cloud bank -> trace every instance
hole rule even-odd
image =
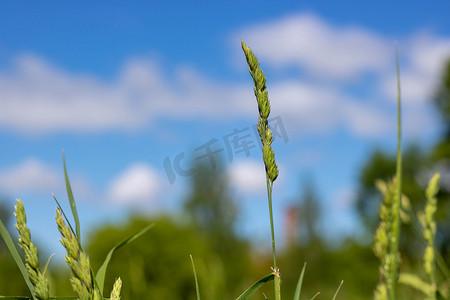
[[[249,80],[241,84],[213,81],[193,68],[180,67],[168,75],[156,61],[144,58],[130,58],[110,82],[88,74],[76,74],[60,68],[42,58],[32,55],[17,55],[11,66],[0,70],[0,129],[32,135],[51,134],[61,132],[76,132],[137,131],[158,125],[160,120],[193,121],[231,121],[237,118],[253,118],[255,105]],[[358,26],[337,26],[311,14],[297,14],[243,28],[231,35],[234,42],[242,38],[257,54],[264,68],[275,70],[274,74],[290,74],[289,70],[295,69],[301,76],[284,75],[269,79],[269,95],[272,100],[273,110],[285,120],[292,133],[327,133],[342,128],[357,136],[382,136],[395,129],[395,110],[396,86],[393,38]],[[397,38],[400,49],[402,88],[405,111],[405,134],[420,135],[426,129],[435,125],[428,103],[439,78],[442,63],[450,54],[450,37],[440,37],[428,32],[417,32],[405,37]],[[241,52],[239,57],[241,64],[245,64]]]

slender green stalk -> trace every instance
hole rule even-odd
[[[342,280],[339,285],[332,299],[333,300],[335,300],[339,292],[341,287],[342,287],[344,281]]]
[[[275,244],[274,225],[273,217],[272,202],[272,188],[273,184],[272,181],[271,183],[266,173],[267,183],[267,189],[269,208],[270,222],[271,232],[272,244],[273,262],[275,270],[277,268],[276,259],[276,249]]]
[[[397,191],[392,208],[393,210],[393,233],[391,237],[390,246],[391,267],[387,285],[388,289],[389,299],[394,300],[396,297],[396,284],[398,275],[399,253],[400,223],[401,198],[402,192],[402,166],[401,143],[401,99],[400,76],[398,50],[396,47],[396,62],[397,84],[397,156],[396,173]]]
[[[294,296],[294,300],[299,300],[300,298],[301,292],[303,281],[304,275],[306,268],[306,262],[305,262],[300,275],[299,278],[295,292]]]
[[[200,296],[199,286],[196,270],[194,262],[192,255],[190,255],[190,257],[192,265],[194,275],[196,291],[197,300],[199,300],[201,299]]]
[[[274,151],[271,146],[273,140],[272,133],[268,125],[268,117],[270,113],[270,104],[266,87],[266,79],[265,75],[261,69],[258,61],[251,49],[246,46],[245,42],[242,41],[241,44],[249,67],[249,71],[254,81],[254,93],[257,101],[259,114],[258,123],[258,132],[260,136],[263,147],[263,158],[265,166],[269,210],[272,241],[273,262],[273,271],[275,275],[274,282],[275,299],[277,300],[281,299],[280,290],[281,281],[279,271],[276,262],[276,253],[274,227],[272,204],[272,191],[273,183],[276,179],[278,175],[278,168],[275,161]]]
[[[275,273],[274,284],[275,299],[281,299],[281,280],[278,268],[277,269],[276,258],[276,248],[275,244],[274,225],[273,217],[272,200],[272,194],[273,182],[269,180],[268,174],[266,174],[267,182],[268,201],[269,205],[270,224],[271,230],[272,245],[273,261],[273,272]]]

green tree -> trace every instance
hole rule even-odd
[[[448,159],[450,155],[450,90],[450,58],[447,62],[443,71],[441,82],[440,82],[434,97],[434,101],[437,111],[440,116],[444,126],[444,131],[443,136],[441,140],[435,148],[434,157],[436,159]]]
[[[302,292],[306,299],[311,298],[315,293],[320,292],[320,297],[324,299],[332,299],[340,280],[344,280],[345,282],[338,298],[349,299],[367,299],[378,278],[377,268],[378,261],[367,246],[361,245],[353,240],[348,240],[330,248],[329,241],[324,240],[318,232],[317,224],[324,221],[320,212],[319,197],[314,184],[310,178],[304,178],[302,182],[303,187],[296,206],[298,210],[300,239],[296,243],[288,245],[284,250],[280,258],[280,269],[284,271],[282,275],[283,283],[283,298],[292,299],[300,272],[303,265],[307,261],[307,265]]]
[[[184,204],[184,208],[191,222],[201,231],[209,235],[223,237],[227,237],[234,236],[234,227],[237,216],[237,210],[235,202],[230,193],[229,182],[223,166],[220,162],[214,169],[209,164],[199,163],[194,163],[195,174],[191,178],[190,191]]]
[[[437,213],[436,218],[441,221],[441,225],[438,230],[437,237],[438,242],[440,245],[441,250],[448,263],[450,260],[450,218],[449,214],[450,208],[450,56],[443,70],[442,77],[434,97],[434,101],[437,111],[440,116],[443,123],[443,133],[440,139],[433,149],[431,157],[441,175],[443,185],[439,194],[437,195],[442,208]]]
[[[155,227],[145,234],[116,252],[108,267],[105,285],[105,295],[109,293],[115,279],[120,276],[123,282],[122,299],[160,299],[191,300],[195,299],[195,291],[194,278],[189,255],[193,256],[198,268],[197,273],[206,275],[210,270],[204,266],[211,254],[207,241],[197,234],[193,228],[178,224],[169,217],[159,217],[152,219],[136,216],[130,218],[125,224],[107,225],[97,229],[90,234],[88,246],[92,267],[96,270],[100,267],[109,250],[120,240],[138,231],[150,223],[154,223]],[[212,281],[208,284],[222,292],[220,285]],[[200,283],[203,288],[208,286],[200,276]],[[212,274],[211,279],[216,275]]]
[[[301,197],[301,201],[299,205],[300,215],[299,213],[300,218],[303,222],[300,223],[300,229],[304,228],[306,236],[302,237],[307,239],[308,243],[312,243],[319,242],[319,236],[317,232],[317,224],[319,221],[321,216],[320,209],[317,192],[314,185],[313,181],[310,179],[305,179],[303,186],[303,193]]]
[[[236,203],[231,194],[228,177],[224,166],[219,162],[214,169],[208,164],[196,162],[193,168],[197,171],[191,178],[191,189],[186,199],[184,206],[184,210],[188,218],[200,234],[204,235],[210,244],[212,250],[216,256],[215,265],[222,265],[224,276],[224,284],[228,290],[233,291],[232,296],[237,296],[243,289],[247,287],[245,280],[249,275],[251,271],[250,251],[248,243],[236,234],[236,221],[238,216]]]

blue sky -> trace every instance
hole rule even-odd
[[[314,180],[326,218],[321,228],[336,239],[359,231],[352,204],[360,165],[376,147],[391,151],[395,149],[395,99],[396,93],[394,44],[399,46],[404,106],[404,143],[419,140],[424,146],[432,145],[440,130],[430,99],[443,62],[450,53],[450,5],[448,1],[379,1],[368,4],[360,1],[305,1],[277,3],[270,1],[229,1],[225,3],[173,1],[162,3],[58,2],[23,3],[1,2],[0,7],[0,192],[11,207],[18,196],[25,202],[33,235],[52,252],[57,245],[58,235],[54,221],[54,204],[51,193],[61,200],[65,200],[61,155],[64,150],[85,233],[102,222],[122,221],[133,211],[152,213],[178,211],[182,200],[188,189],[189,178],[174,170],[171,176],[163,164],[180,158],[180,168],[187,169],[193,158],[201,158],[206,143],[221,153],[242,213],[239,225],[239,232],[264,240],[269,232],[259,228],[268,228],[262,160],[253,131],[257,118],[257,107],[252,92],[252,83],[240,46],[240,40],[244,39],[257,55],[267,76],[273,117],[284,126],[285,132],[273,142],[281,174],[275,186],[275,212],[278,231],[282,235],[284,210],[298,198],[302,188],[302,178],[310,176]],[[237,148],[227,148],[226,137],[237,136],[253,146],[240,153]]]

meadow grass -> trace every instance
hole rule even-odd
[[[86,252],[82,250],[82,245],[80,235],[80,225],[75,202],[66,168],[65,158],[63,152],[63,159],[64,173],[67,193],[75,225],[75,231],[73,228],[57,199],[53,196],[58,208],[56,210],[56,222],[58,229],[62,236],[60,241],[66,250],[67,254],[65,259],[72,273],[70,280],[71,286],[77,297],[50,297],[48,281],[45,274],[50,258],[48,261],[42,273],[39,269],[38,254],[37,248],[31,241],[31,234],[29,229],[26,224],[26,215],[23,203],[18,199],[15,207],[16,227],[19,233],[19,246],[23,249],[25,256],[25,262],[23,262],[8,231],[0,219],[0,232],[8,248],[20,270],[25,281],[30,291],[31,297],[18,297],[0,296],[0,299],[24,299],[45,300],[49,299],[60,300],[69,299],[92,300],[99,300],[104,299],[103,294],[104,284],[108,265],[115,251],[121,247],[131,242],[149,230],[154,225],[151,224],[120,242],[111,249],[95,276],[95,274],[91,267],[89,258]],[[114,300],[120,300],[120,294],[122,282],[119,276],[114,283],[109,299]]]
[[[436,223],[434,218],[437,208],[437,194],[439,190],[439,174],[435,174],[431,179],[425,192],[426,204],[424,210],[417,218],[413,214],[408,200],[402,193],[401,114],[400,70],[396,51],[397,87],[397,162],[395,175],[389,182],[377,181],[376,185],[384,196],[379,211],[380,223],[375,233],[373,251],[380,261],[379,274],[379,281],[373,293],[374,300],[397,300],[397,284],[405,284],[421,292],[427,300],[448,299],[449,280],[438,283],[437,268],[448,278],[449,270],[437,252],[435,247]],[[87,254],[82,247],[78,214],[66,167],[65,159],[63,154],[64,175],[68,199],[70,204],[74,226],[69,221],[56,198],[56,222],[61,236],[60,240],[67,252],[66,261],[71,271],[70,283],[77,297],[49,297],[49,287],[46,271],[48,263],[41,272],[38,259],[38,250],[31,240],[31,233],[26,224],[26,213],[22,201],[18,200],[15,207],[16,227],[19,233],[19,245],[25,255],[24,262],[18,252],[15,244],[2,221],[0,219],[0,232],[30,291],[31,297],[14,297],[0,296],[0,299],[58,299],[103,300],[105,278],[108,265],[114,253],[121,247],[131,242],[152,228],[151,224],[120,242],[110,250],[97,273],[93,271]],[[266,83],[266,78],[255,55],[242,40],[241,44],[254,85],[254,91],[259,113],[257,126],[262,145],[262,155],[265,168],[273,264],[270,272],[257,281],[235,299],[244,300],[248,299],[267,283],[273,282],[273,299],[281,300],[281,273],[277,266],[277,262],[272,197],[273,185],[278,176],[279,171],[275,159],[275,154],[272,148],[273,136],[268,124],[268,118],[271,110]],[[416,220],[420,226],[418,230],[426,244],[423,261],[426,279],[421,279],[419,275],[399,272],[400,257],[399,248],[400,231],[402,220]],[[300,300],[306,268],[306,262],[300,273],[292,300]],[[113,285],[110,300],[119,300],[122,282],[118,277]],[[197,300],[202,299],[194,260],[191,256]],[[341,281],[332,299],[336,299],[344,281]],[[305,299],[314,299],[319,296],[319,292]]]

